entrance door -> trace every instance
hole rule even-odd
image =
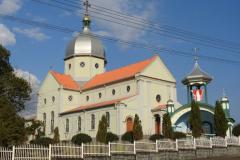
[[[160,134],[161,133],[161,129],[160,116],[159,115],[155,115],[155,134]]]
[[[128,119],[127,117],[126,128],[127,132],[129,132],[133,130],[133,121],[131,117],[129,117]]]

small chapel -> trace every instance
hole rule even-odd
[[[164,113],[169,112],[174,130],[189,133],[188,116],[191,108],[190,104],[193,99],[199,103],[203,122],[204,133],[209,134],[214,134],[213,123],[214,107],[208,103],[207,94],[207,85],[212,81],[212,77],[202,70],[196,59],[193,71],[182,80],[183,85],[187,86],[187,93],[188,103],[184,105],[180,104],[177,99],[176,80],[173,75],[158,55],[155,55],[147,59],[110,71],[106,70],[107,59],[106,59],[104,47],[99,39],[91,33],[90,28],[91,21],[89,15],[85,14],[83,18],[83,30],[75,37],[71,40],[66,49],[64,60],[64,73],[60,73],[55,71],[49,71],[42,83],[38,93],[37,114],[37,119],[42,121],[44,124],[43,130],[46,136],[53,137],[55,127],[59,128],[60,140],[69,140],[75,135],[79,133],[83,133],[96,137],[99,121],[103,115],[106,115],[109,131],[120,136],[126,132],[132,130],[134,117],[137,113],[140,118],[144,135],[162,134],[162,118]],[[222,97],[221,102],[224,110],[229,120],[229,129],[228,134],[230,134],[234,120],[230,117],[229,108],[229,102],[227,97]]]

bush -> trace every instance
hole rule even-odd
[[[122,135],[121,140],[123,141],[127,141],[133,143],[134,142],[133,133],[132,131],[128,132],[127,132]]]
[[[163,136],[163,135],[158,134],[154,134],[150,136],[149,139],[150,140],[154,142],[157,140],[165,138]]]
[[[232,132],[234,136],[240,136],[240,123],[235,126],[234,127]]]
[[[185,133],[176,131],[175,133],[174,131],[173,138],[176,139],[186,138],[186,134]]]
[[[89,135],[81,133],[79,134],[78,134],[74,136],[73,135],[71,142],[72,140],[72,143],[79,145],[81,145],[83,143],[88,143],[92,142],[92,139]]]
[[[106,137],[106,141],[109,142],[118,141],[119,139],[119,137],[115,134],[111,133],[113,132],[108,132]]]
[[[38,138],[29,142],[32,144],[36,144],[45,146],[49,146],[49,144],[53,144],[54,142],[55,141],[51,138],[47,137],[42,137]]]

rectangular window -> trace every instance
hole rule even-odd
[[[81,129],[81,117],[79,115],[78,120],[78,130],[80,133]]]

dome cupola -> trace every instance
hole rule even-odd
[[[90,56],[103,59],[105,60],[105,51],[103,46],[101,42],[97,37],[90,33],[90,25],[91,21],[89,16],[87,15],[85,15],[83,19],[83,30],[80,34],[79,32],[78,35],[71,40],[67,47],[64,60],[65,60],[78,56]]]

